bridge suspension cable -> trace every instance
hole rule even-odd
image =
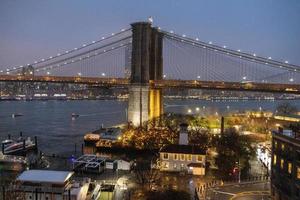
[[[110,45],[113,43],[110,41],[119,40],[117,41],[122,41],[131,37],[131,28],[127,28],[129,29],[122,29],[120,32],[114,33],[107,37],[103,37],[100,39],[83,45],[77,48],[76,48],[59,53],[54,56],[50,56],[50,57],[43,59],[38,60],[40,61],[34,61],[33,63],[16,67],[9,68],[5,71],[2,70],[0,73],[4,73],[4,72],[8,74],[10,73],[17,72],[21,71],[24,67],[28,66],[32,66],[35,67],[44,63],[48,63],[50,61],[55,60],[59,58],[69,56],[67,55],[73,54],[77,52],[81,52],[85,50],[100,44],[100,45],[106,42],[111,43]],[[109,44],[106,44],[106,46],[109,46]],[[95,50],[97,49],[96,47]]]
[[[212,44],[199,41],[199,39],[194,40],[194,39],[160,30],[164,35],[164,68],[165,78],[171,79],[194,80],[222,81],[227,82],[253,82],[286,83],[292,83],[290,84],[300,83],[300,67],[295,65],[273,60],[270,58],[265,58],[255,55],[229,49],[226,47],[220,47]]]

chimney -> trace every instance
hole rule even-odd
[[[221,120],[221,134],[225,133],[224,132],[224,117],[222,115]]]
[[[184,123],[181,123],[180,126],[179,141],[179,145],[188,145],[188,134],[187,127],[188,129],[188,124]]]

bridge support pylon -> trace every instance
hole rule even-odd
[[[162,97],[162,93],[160,89],[156,89],[150,88],[149,84],[151,80],[161,80],[163,71],[162,58],[163,35],[159,31],[157,28],[152,27],[151,23],[145,22],[138,22],[132,24],[132,40],[131,73],[131,85],[129,88],[128,115],[128,122],[132,122],[134,126],[139,126],[150,119],[155,117],[159,117],[162,113],[163,109]]]

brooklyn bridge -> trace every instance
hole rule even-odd
[[[131,24],[130,28],[121,30],[121,31],[80,46],[34,62],[21,66],[8,67],[0,72],[0,81],[10,82],[43,82],[64,83],[85,84],[93,86],[118,87],[128,87],[129,94],[128,111],[128,120],[137,126],[149,119],[160,116],[163,112],[162,93],[162,88],[176,88],[251,91],[279,93],[289,93],[300,94],[300,67],[284,61],[277,61],[269,57],[262,57],[255,54],[246,53],[239,50],[230,49],[225,46],[217,46],[210,42],[206,43],[197,38],[191,38],[185,35],[180,35],[170,31],[163,30],[159,27],[153,27],[151,22],[137,22]]]

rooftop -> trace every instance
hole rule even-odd
[[[18,176],[17,181],[27,182],[44,183],[50,183],[63,184],[68,180],[70,179],[74,172],[66,171],[61,171],[43,170],[27,170]]]
[[[297,146],[300,146],[300,134],[296,132],[294,132],[290,130],[277,130],[279,131],[275,131],[271,132],[274,134],[272,134],[273,138],[275,138],[286,142],[289,143],[293,144]]]
[[[206,150],[197,146],[191,145],[182,145],[174,144],[170,144],[161,148],[160,152],[173,153],[191,154],[199,154],[204,155],[206,154]]]
[[[94,134],[98,134],[100,135],[100,139],[109,139],[113,140],[118,138],[122,133],[120,128],[116,127],[111,127],[109,128],[101,128],[92,132]]]

